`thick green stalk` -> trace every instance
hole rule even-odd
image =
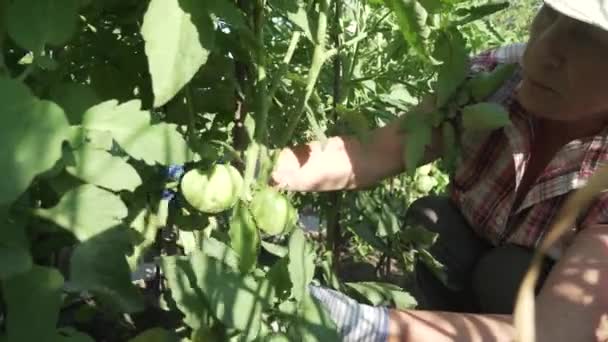
[[[328,4],[328,0],[320,0],[321,8],[318,19],[317,34],[315,41],[316,45],[313,54],[312,64],[309,70],[307,84],[304,94],[301,98],[295,111],[289,119],[287,127],[284,136],[279,142],[281,146],[285,146],[291,139],[295,130],[305,111],[307,103],[314,91],[321,70],[326,60],[325,47],[327,31],[328,17],[329,8]]]
[[[342,0],[335,0],[333,25],[332,32],[334,49],[337,57],[334,59],[333,99],[332,121],[336,122],[338,117],[338,106],[340,102],[342,90],[343,73],[340,53],[342,48],[340,39],[341,33],[340,21],[342,9]],[[341,228],[340,223],[340,192],[329,193],[329,204],[326,215],[327,225],[327,239],[326,243],[327,249],[332,251],[332,265],[335,271],[338,270],[340,257]]]
[[[254,12],[255,17],[254,26],[257,43],[256,59],[257,61],[256,98],[256,102],[258,105],[256,115],[255,140],[260,143],[265,144],[267,140],[268,124],[268,115],[270,102],[267,101],[267,87],[266,52],[264,46],[264,32],[265,16],[264,12],[266,0],[256,0]]]

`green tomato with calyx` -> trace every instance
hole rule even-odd
[[[417,188],[420,192],[427,193],[431,191],[432,189],[438,185],[438,183],[436,179],[430,176],[426,175],[421,175],[417,180]]]
[[[204,213],[215,214],[226,210],[234,206],[239,198],[243,185],[243,179],[237,169],[230,165],[217,164],[209,169],[205,170],[194,169],[186,173],[181,180],[181,192],[188,203],[194,208]]]
[[[257,225],[261,230],[270,235],[276,235],[289,232],[295,226],[297,219],[297,214],[296,210],[287,198],[277,191],[271,188],[265,188],[257,192],[252,200],[250,208],[254,219]]]

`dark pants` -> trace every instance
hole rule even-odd
[[[445,197],[430,196],[422,198],[414,202],[408,211],[406,219],[407,224],[419,224],[430,230],[439,234],[439,238],[430,250],[437,260],[445,266],[448,286],[440,280],[420,261],[416,266],[416,288],[413,292],[419,303],[418,309],[460,312],[473,312],[507,314],[512,313],[519,285],[527,270],[532,258],[533,250],[513,245],[493,246],[476,235],[452,201]],[[544,263],[537,292],[541,287],[552,266],[552,261],[547,259]]]

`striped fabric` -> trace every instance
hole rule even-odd
[[[488,101],[499,103],[509,109],[512,125],[502,129],[463,137],[463,148],[461,162],[452,180],[451,196],[475,231],[494,245],[509,243],[529,247],[537,247],[568,193],[584,185],[593,172],[608,159],[608,126],[599,135],[573,141],[562,147],[532,186],[518,208],[513,208],[516,192],[525,172],[534,135],[534,122],[514,98],[514,92],[522,77],[520,67],[514,74]],[[519,63],[525,47],[522,43],[486,52],[473,58],[471,72],[489,71],[502,63]],[[576,231],[597,223],[608,223],[608,196],[602,196],[581,219],[568,238],[563,240],[560,246],[552,251],[552,256],[557,259]]]

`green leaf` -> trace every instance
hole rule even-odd
[[[509,7],[509,2],[503,2],[501,3],[489,3],[481,5],[473,6],[466,8],[459,9],[454,13],[462,18],[457,21],[457,25],[464,25],[469,23],[483,18],[487,16],[505,9]]]
[[[456,135],[456,131],[452,123],[446,121],[441,125],[442,135],[442,139],[443,163],[446,169],[451,173],[455,171],[458,158],[458,143]]]
[[[243,29],[249,29],[245,18],[243,14],[236,6],[234,2],[226,0],[216,0],[214,1],[208,1],[203,3],[203,4],[209,12],[214,14],[217,17],[221,18],[222,21],[236,28]]]
[[[291,290],[292,286],[288,269],[288,263],[289,261],[287,257],[283,257],[276,262],[269,270],[266,275],[266,277],[272,286],[277,297],[284,299],[289,296],[289,291]]]
[[[349,229],[355,233],[358,237],[362,239],[371,246],[379,251],[388,252],[389,248],[387,244],[379,237],[376,234],[370,227],[370,226],[362,222],[363,223],[350,225]]]
[[[392,8],[396,15],[399,26],[405,40],[417,50],[420,54],[425,55],[426,43],[430,35],[430,29],[427,24],[428,13],[424,6],[419,1],[413,0],[385,0],[389,6]]]
[[[6,12],[6,22],[8,34],[18,44],[25,49],[38,53],[41,51],[45,44],[59,45],[68,41],[75,31],[78,18],[78,9],[80,0],[64,0],[59,3],[54,0],[20,0],[18,1],[11,1]]]
[[[185,315],[184,319],[184,323],[194,330],[205,327],[208,316],[207,302],[200,288],[196,287],[196,280],[192,266],[188,259],[181,257],[162,257],[161,262],[162,271],[166,278],[172,297],[180,311]]]
[[[79,290],[88,291],[101,296],[103,300],[107,301],[123,312],[129,313],[138,312],[144,308],[142,295],[131,281],[131,272],[126,260],[125,254],[129,251],[130,246],[128,234],[125,228],[115,228],[93,237],[84,242],[77,245],[71,257],[70,268],[70,283]]]
[[[400,233],[401,241],[405,243],[410,243],[419,248],[430,248],[436,241],[439,235],[430,231],[423,226],[419,225],[409,225]]]
[[[194,160],[194,154],[188,146],[181,133],[177,132],[177,126],[172,124],[160,123],[150,127],[139,134],[131,141],[127,141],[120,144],[133,158],[141,160],[150,165],[157,163],[162,165],[181,164]]]
[[[77,83],[64,83],[52,87],[51,90],[50,98],[63,108],[71,125],[76,125],[81,124],[83,116],[87,109],[101,102],[98,96],[93,89],[89,86]]]
[[[135,337],[129,340],[129,342],[178,342],[179,338],[173,333],[167,330],[160,328],[151,328],[139,334]]]
[[[127,208],[120,198],[112,193],[101,189],[93,185],[87,184],[78,187],[66,193],[55,207],[48,209],[36,209],[35,212],[38,216],[52,221],[61,227],[72,232],[80,241],[85,241],[115,226],[121,225],[122,221],[128,214]]]
[[[141,32],[145,42],[145,49],[148,57],[153,89],[155,97],[154,106],[158,107],[164,105],[179,92],[181,88],[189,82],[203,64],[205,64],[209,56],[209,50],[213,45],[214,28],[213,23],[206,13],[198,13],[202,8],[200,2],[189,0],[152,0],[145,15]]]
[[[445,270],[445,266],[434,257],[428,250],[424,249],[420,249],[418,252],[418,256],[420,259],[438,279],[442,281],[443,284],[454,290],[462,290],[457,288],[456,288],[448,282],[447,277]]]
[[[155,243],[158,231],[162,225],[159,221],[158,216],[147,208],[143,208],[137,215],[130,225],[130,228],[136,232],[136,236],[133,248],[133,252],[127,259],[132,270],[134,270],[145,254]]]
[[[8,341],[51,341],[56,334],[56,326],[58,319],[61,302],[61,292],[64,281],[62,275],[55,269],[34,265],[29,271],[2,281],[2,292],[6,307],[6,314],[5,328]]]
[[[401,125],[406,133],[404,152],[404,158],[407,173],[411,176],[415,174],[417,167],[422,163],[426,147],[432,143],[432,129],[430,121],[429,123],[430,116],[427,114],[419,112],[411,112],[406,115]]]
[[[0,280],[9,278],[16,275],[30,270],[33,264],[32,258],[29,251],[29,243],[26,235],[25,224],[18,220],[7,218],[0,221]]]
[[[230,229],[229,234],[232,248],[240,257],[240,268],[241,272],[246,273],[256,266],[258,254],[260,249],[260,238],[259,233],[252,216],[249,210],[244,203],[239,202],[234,209],[230,222]]]
[[[496,92],[504,83],[508,78],[512,76],[517,67],[517,64],[500,64],[495,69],[490,72],[482,72],[469,81],[472,96],[477,101],[483,101]]]
[[[435,59],[443,62],[439,70],[437,82],[435,89],[437,97],[437,107],[440,108],[447,104],[450,99],[456,92],[466,79],[469,71],[469,61],[468,54],[466,50],[466,43],[461,33],[455,29],[440,32],[435,44],[434,55]]]
[[[0,179],[0,205],[11,203],[26,190],[36,175],[52,168],[61,156],[61,146],[63,141],[67,139],[69,124],[61,108],[52,102],[39,100],[33,96],[25,85],[14,80],[0,77],[0,141],[0,166],[3,171],[3,175]]]
[[[412,296],[405,292],[398,286],[389,283],[369,282],[360,282],[356,283],[345,283],[345,285],[354,290],[360,295],[368,300],[371,305],[378,306],[390,306],[395,305],[397,309],[405,310],[414,308],[417,304],[416,300]]]
[[[112,134],[108,131],[103,131],[83,129],[82,127],[78,126],[71,126],[68,135],[68,140],[73,149],[78,149],[84,146],[101,150],[107,151],[111,150],[113,143],[113,139]]]
[[[202,290],[209,302],[209,306],[216,317],[227,327],[234,328],[245,333],[249,339],[253,339],[257,336],[260,326],[262,308],[268,306],[269,286],[267,282],[259,283],[250,276],[241,276],[228,269],[218,262],[202,254],[193,254],[191,260],[196,275],[198,287]]]
[[[95,342],[91,337],[86,334],[79,331],[73,328],[68,327],[66,328],[62,328],[58,329],[57,338],[52,342]]]
[[[308,285],[313,279],[315,267],[315,256],[312,247],[307,243],[306,238],[302,230],[296,229],[291,235],[289,243],[289,261],[288,268],[290,277],[292,284],[292,295],[297,301],[301,301],[304,297],[308,290]]]
[[[113,138],[122,146],[131,143],[138,138],[138,136],[150,126],[151,120],[149,112],[141,110],[141,102],[138,100],[134,100],[121,104],[115,100],[111,100],[99,104],[89,109],[84,113],[82,121],[82,128],[86,130],[103,131],[110,132]]]
[[[465,130],[475,131],[494,130],[506,126],[510,124],[509,112],[502,106],[496,103],[479,103],[464,107],[462,111],[462,123]]]
[[[108,131],[123,149],[132,157],[150,164],[158,163],[163,165],[176,164],[183,164],[194,159],[194,155],[187,145],[183,137],[177,130],[177,126],[163,123],[150,126],[150,112],[140,110],[141,104],[139,100],[135,100],[119,105],[117,101],[112,100],[100,104],[89,109],[85,114],[83,118],[82,128],[87,130]]]
[[[340,341],[340,337],[332,317],[326,311],[322,303],[315,298],[306,293],[302,299],[296,316],[289,327],[288,332],[290,339],[305,342],[313,342]]]
[[[163,269],[168,266],[186,274],[194,275],[194,277],[189,277],[191,289],[186,290],[184,275],[180,275],[182,286],[178,287],[180,296],[187,295],[186,299],[200,303],[203,297],[214,316],[222,322],[226,327],[236,329],[245,333],[247,340],[255,339],[260,329],[262,307],[268,307],[272,291],[267,281],[259,283],[252,277],[247,275],[241,275],[233,271],[215,259],[209,257],[201,252],[192,254],[186,261],[165,265],[176,259],[168,258],[163,258]],[[195,324],[197,330],[201,325],[201,321],[184,312],[191,322],[187,324]],[[195,308],[200,313],[204,310],[199,303]],[[186,308],[191,310],[192,303]],[[180,298],[182,302],[184,298]]]
[[[127,190],[128,191],[134,191],[142,182],[141,178],[134,168],[121,158],[113,156],[108,152],[88,147],[83,147],[73,152],[74,164],[67,163],[66,171],[76,177],[82,180],[95,185],[115,191]]]
[[[288,248],[287,248],[283,246],[272,243],[265,241],[261,241],[261,245],[265,250],[273,255],[274,255],[281,258],[287,255],[288,253]]]
[[[220,241],[214,238],[204,238],[202,243],[203,247],[202,249],[204,253],[208,256],[213,258],[221,262],[235,271],[239,269],[240,261],[239,255],[233,250],[228,246]]]

